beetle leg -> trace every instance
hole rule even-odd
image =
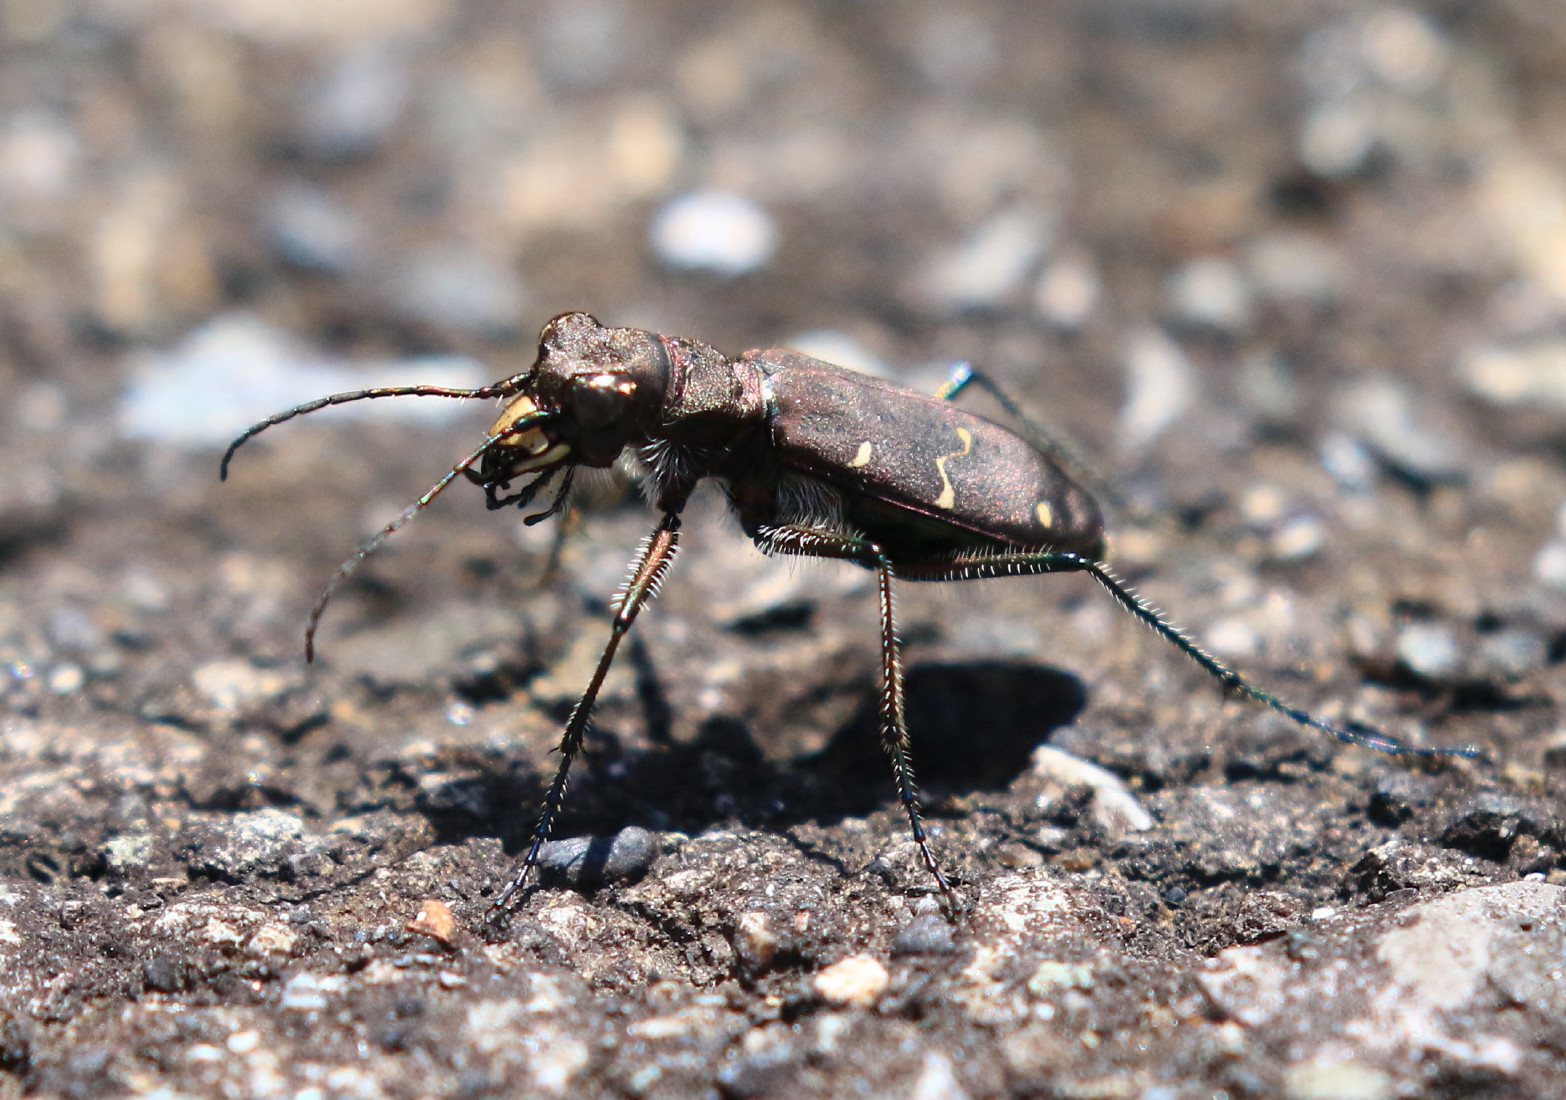
[[[936,390],[934,397],[941,401],[953,401],[970,386],[983,390],[999,405],[1006,415],[1023,429],[1022,437],[1093,494],[1125,512],[1134,512],[1130,502],[1101,467],[1084,457],[1077,448],[1065,442],[1067,434],[1024,410],[1005,388],[987,373],[966,362],[958,362],[950,369],[947,380]]]
[[[640,610],[654,597],[677,549],[680,520],[677,513],[666,513],[633,560],[626,583],[618,598],[610,636],[587,688],[570,715],[558,747],[560,758],[556,773],[547,791],[528,853],[509,884],[497,898],[490,910],[491,919],[498,917],[517,893],[524,889],[537,863],[543,844],[549,839],[565,795],[570,767],[582,744],[596,699],[622,638],[626,635]]]
[[[575,507],[566,507],[562,512],[558,523],[554,526],[549,553],[538,575],[538,586],[541,590],[549,587],[561,567],[566,543],[578,528],[580,514]]]
[[[1447,748],[1413,745],[1374,729],[1337,726],[1323,721],[1254,684],[1216,658],[1144,598],[1118,578],[1106,563],[1076,553],[1057,551],[1018,551],[985,552],[955,559],[902,562],[896,567],[899,575],[913,580],[954,581],[1061,572],[1084,572],[1091,576],[1124,608],[1221,683],[1225,693],[1249,699],[1277,711],[1302,726],[1325,733],[1341,741],[1394,755],[1481,757],[1482,751],[1473,746]]]
[[[554,467],[540,473],[537,477],[530,481],[518,492],[504,497],[499,496],[497,490],[503,491],[509,488],[511,482],[488,482],[468,471],[470,477],[486,489],[486,510],[496,510],[513,505],[524,507],[552,480],[559,474],[560,467]]]
[[[880,605],[882,657],[879,723],[881,744],[891,762],[896,788],[923,862],[946,898],[952,898],[952,889],[933,854],[924,829],[911,756],[911,744],[906,722],[900,643],[895,624],[893,590],[894,566],[879,545],[866,539],[801,525],[759,526],[750,534],[762,552],[853,561],[876,572]]]
[[[567,507],[577,467],[568,465],[565,469],[563,480],[550,505],[542,511],[525,516],[523,521],[525,525],[531,527],[561,513]]]

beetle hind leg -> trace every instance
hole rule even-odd
[[[1124,608],[1219,682],[1226,695],[1240,696],[1268,707],[1300,725],[1329,735],[1340,741],[1393,755],[1478,758],[1484,755],[1476,746],[1436,747],[1411,744],[1374,729],[1353,724],[1340,726],[1328,723],[1256,685],[1212,655],[1137,592],[1121,581],[1105,563],[1075,552],[1040,550],[999,550],[960,558],[904,562],[897,564],[898,575],[917,580],[954,581],[1061,572],[1086,572]]]
[[[953,365],[946,380],[933,395],[938,401],[955,401],[959,395],[971,387],[984,391],[998,404],[1006,415],[1021,428],[1023,437],[1043,454],[1096,496],[1123,510],[1129,509],[1129,503],[1115,487],[1115,483],[1100,466],[1085,457],[1080,448],[1071,442],[1067,433],[1024,410],[1008,390],[987,373],[965,361]]]
[[[761,526],[750,533],[759,548],[766,553],[853,561],[876,573],[880,610],[881,636],[881,688],[879,702],[879,730],[882,747],[891,763],[895,785],[923,864],[934,879],[944,898],[954,900],[953,890],[934,855],[923,824],[907,726],[899,636],[896,629],[893,592],[894,566],[879,545],[869,540],[828,530],[799,525]]]

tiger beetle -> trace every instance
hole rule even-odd
[[[1095,498],[1069,477],[1059,451],[949,403],[971,381],[992,391],[1012,415],[1020,411],[981,375],[963,369],[933,397],[783,349],[752,350],[732,359],[701,342],[635,329],[606,327],[585,312],[569,312],[550,321],[541,331],[537,359],[530,370],[473,390],[420,385],[376,388],[329,395],[272,416],[243,431],[222,456],[222,479],[237,448],[267,428],[328,406],[395,396],[502,399],[502,410],[480,445],[341,565],[311,611],[305,637],[307,660],[313,659],[315,632],[328,601],[354,569],[461,474],[484,489],[488,509],[528,506],[551,485],[555,494],[548,506],[524,518],[531,525],[563,512],[577,467],[608,468],[630,449],[660,519],[631,562],[628,578],[614,600],[611,635],[559,742],[560,761],[545,795],[528,853],[490,911],[498,916],[528,883],[560,812],[569,774],[614,654],[642,608],[653,599],[677,551],[683,510],[700,480],[718,477],[746,535],[763,553],[843,560],[874,572],[879,598],[881,648],[878,732],[922,862],[946,897],[952,893],[924,830],[911,760],[893,597],[893,580],[956,581],[1051,573],[1086,573],[1125,609],[1215,678],[1227,694],[1248,698],[1340,741],[1395,755],[1477,757],[1479,749],[1414,746],[1368,727],[1330,724],[1254,685],[1214,657],[1122,581],[1106,565],[1104,524]]]

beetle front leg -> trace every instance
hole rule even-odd
[[[896,788],[922,859],[946,899],[952,898],[952,889],[933,854],[924,829],[911,756],[911,743],[906,723],[900,640],[896,631],[892,582],[895,569],[881,547],[869,540],[800,525],[760,526],[750,534],[762,552],[852,561],[876,572],[880,606],[882,657],[879,723],[881,745],[891,761]]]
[[[513,505],[524,508],[559,472],[559,468],[552,468],[544,471],[528,483],[517,493],[502,497],[498,493],[508,490],[511,484],[510,480],[496,482],[476,473],[470,468],[464,472],[469,480],[482,487],[485,491],[487,510],[497,510]]]
[[[655,596],[662,579],[673,559],[678,545],[679,516],[672,512],[666,514],[648,538],[632,563],[624,589],[620,594],[612,623],[612,632],[587,688],[570,715],[557,750],[561,758],[556,773],[546,794],[528,853],[507,887],[503,890],[490,909],[490,919],[496,919],[507,907],[512,898],[527,885],[536,865],[543,845],[551,835],[566,792],[569,770],[582,744],[597,697],[622,638],[626,635],[640,610]]]

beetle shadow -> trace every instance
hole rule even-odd
[[[1056,729],[1071,723],[1087,704],[1086,692],[1079,678],[1057,669],[1020,661],[921,663],[906,670],[905,685],[912,763],[921,788],[932,796],[1004,789],[1028,767],[1032,752]],[[895,800],[890,765],[880,743],[878,692],[870,695],[822,751],[794,764],[819,778],[824,786],[835,790],[844,814],[863,814]]]
[[[837,821],[897,805],[891,769],[880,744],[879,689],[872,687],[822,751],[789,760],[769,760],[743,722],[722,718],[708,719],[692,740],[624,751],[611,729],[600,732],[574,780],[557,835],[604,834],[629,824],[694,833],[733,820],[755,827],[787,827],[812,821]],[[916,664],[904,675],[914,766],[928,805],[947,795],[1004,789],[1026,769],[1034,749],[1087,705],[1087,693],[1074,675],[1024,661],[964,661]],[[507,850],[523,845],[541,784],[522,780],[497,804],[530,807],[525,822],[511,816],[477,826],[506,838]]]
[[[793,759],[769,760],[744,722],[719,716],[706,721],[691,741],[655,743],[644,749],[628,749],[610,727],[594,731],[578,763],[555,836],[609,835],[630,824],[694,834],[733,821],[755,828],[785,828],[814,821],[830,823],[897,805],[891,770],[879,741],[879,689],[873,687],[821,751]],[[1003,789],[1027,768],[1032,751],[1084,709],[1087,695],[1079,679],[1056,669],[1019,661],[917,663],[904,675],[913,763],[927,806],[944,796]],[[549,774],[524,760],[512,759],[503,769],[476,780],[472,797],[422,806],[440,838],[451,843],[478,836],[499,836],[510,855],[524,851]],[[663,695],[643,681],[639,695],[656,717],[663,712]]]

